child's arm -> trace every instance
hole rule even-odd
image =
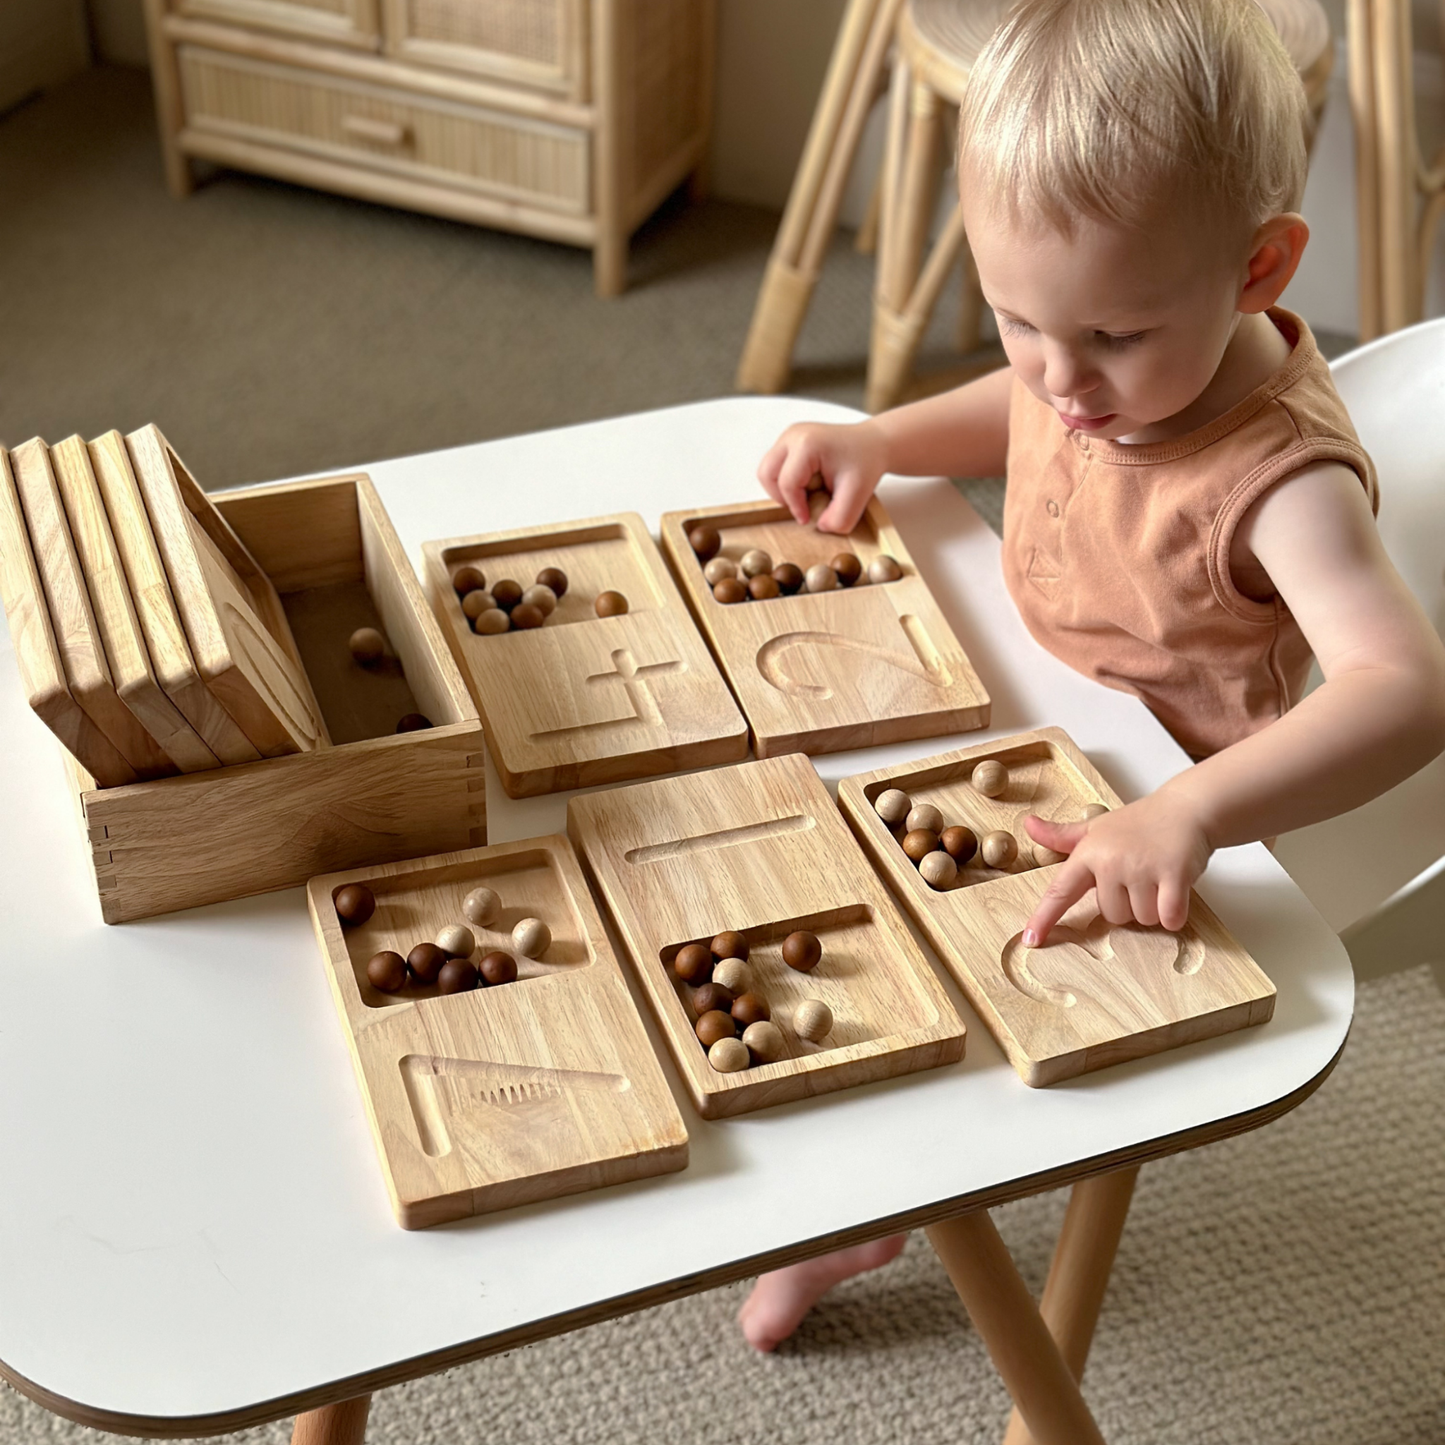
[[[1445,748],[1445,647],[1382,549],[1365,493],[1353,471],[1331,462],[1308,468],[1268,491],[1241,522],[1242,540],[1265,571],[1311,644],[1326,682],[1278,721],[1177,776],[1147,798],[1085,824],[1057,825],[1030,818],[1028,832],[1047,847],[1071,854],[1041,899],[1023,934],[1026,945],[1043,941],[1067,908],[1094,887],[1107,921],[1184,926],[1190,889],[1214,849],[1271,837],[1345,812],[1381,794],[1428,763]]]
[[[851,533],[884,472],[906,475],[1002,476],[1006,466],[1008,417],[1013,372],[1007,367],[949,392],[851,424],[800,423],[788,428],[761,461],[757,475],[765,490],[788,507],[800,524],[809,522],[808,486],[815,474],[820,474],[834,498],[817,520],[820,531]]]

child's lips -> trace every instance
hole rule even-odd
[[[1073,415],[1063,412],[1059,412],[1060,418],[1067,428],[1085,431],[1094,431],[1104,428],[1113,422],[1117,417],[1116,412],[1089,417]]]

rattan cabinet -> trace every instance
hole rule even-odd
[[[172,192],[183,197],[193,188],[192,161],[199,159],[473,223],[506,228],[593,249],[596,291],[614,295],[625,286],[628,237],[679,182],[702,174],[711,116],[714,0],[145,0],[166,174]]]

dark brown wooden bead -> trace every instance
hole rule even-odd
[[[830,564],[837,575],[841,586],[852,587],[863,574],[863,567],[859,558],[854,553],[840,553],[833,557]]]
[[[487,953],[480,961],[480,971],[482,979],[489,985],[499,985],[515,981],[518,975],[518,969],[514,958],[506,952],[498,950]]]
[[[974,857],[978,849],[978,839],[972,829],[962,825],[954,825],[944,829],[940,835],[941,846],[954,860],[961,867]]]
[[[674,959],[673,968],[677,977],[688,984],[700,984],[708,981],[712,972],[713,960],[712,951],[703,944],[688,944],[679,950]]]
[[[751,577],[747,585],[750,596],[755,600],[770,600],[779,596],[781,592],[779,585],[774,577],[769,573],[761,573]]]
[[[719,960],[730,957],[740,958],[746,961],[749,957],[750,949],[748,942],[741,934],[735,931],[725,931],[720,933],[712,940],[711,951],[714,957]]]
[[[745,1028],[752,1024],[770,1020],[771,1010],[765,999],[756,994],[746,993],[735,999],[731,1006],[731,1015],[738,1025]]]
[[[405,960],[395,951],[382,951],[373,956],[367,964],[367,977],[372,986],[383,992],[395,993],[404,988],[407,980],[407,970]]]
[[[394,731],[399,734],[413,731],[430,729],[433,725],[430,720],[420,713],[409,713],[400,718]]]
[[[491,591],[498,608],[509,613],[517,606],[521,599],[524,590],[518,582],[510,578],[503,578],[493,585]]]
[[[734,997],[731,991],[719,984],[712,982],[707,982],[692,990],[691,1001],[694,1017],[700,1017],[708,1012],[717,1011],[728,1012],[733,1008]]]
[[[541,627],[545,621],[545,615],[539,607],[529,603],[519,603],[511,612],[511,624],[514,629],[525,630]]]
[[[905,835],[902,845],[907,856],[916,863],[921,861],[928,853],[936,850],[940,844],[939,836],[928,829],[915,829]]]
[[[630,608],[625,595],[613,590],[607,590],[598,595],[594,604],[594,609],[598,618],[606,618],[626,614]]]
[[[813,933],[805,931],[795,931],[785,938],[782,948],[783,961],[790,967],[798,971],[809,971],[817,965],[822,955],[821,941]]]
[[[734,604],[746,600],[750,595],[746,584],[739,577],[725,577],[712,588],[714,599],[723,604]]]
[[[468,959],[449,959],[440,969],[437,979],[438,991],[442,994],[451,994],[465,992],[477,988],[480,981],[477,968]]]
[[[538,572],[535,579],[536,584],[549,587],[559,600],[565,595],[569,584],[569,580],[566,573],[557,567],[545,567]]]
[[[436,981],[443,966],[448,960],[448,956],[443,949],[430,941],[417,944],[407,956],[406,963],[413,976],[421,983],[432,983]]]
[[[721,538],[717,528],[704,524],[694,527],[688,534],[689,543],[700,562],[705,563],[713,558],[721,548]]]
[[[730,1014],[715,1010],[704,1014],[698,1019],[695,1028],[696,1035],[705,1048],[709,1048],[720,1039],[736,1037],[736,1025]]]
[[[484,574],[473,565],[463,565],[453,575],[453,586],[459,596],[463,596],[472,591],[485,589],[486,581]]]
[[[793,563],[784,561],[775,566],[771,574],[783,594],[790,595],[797,593],[804,584],[804,572]]]
[[[369,920],[375,911],[376,901],[370,889],[362,884],[354,883],[341,886],[333,895],[333,902],[338,917],[345,926],[359,926]]]

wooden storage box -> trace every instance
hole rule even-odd
[[[317,873],[486,843],[484,748],[480,720],[370,479],[359,474],[216,495],[213,500],[276,586],[333,744],[308,752],[105,789],[72,763],[104,919],[112,923],[302,884]],[[352,659],[346,639],[366,624],[382,629],[395,655],[376,668],[364,669]],[[396,723],[411,711],[426,715],[433,727],[397,735]]]

